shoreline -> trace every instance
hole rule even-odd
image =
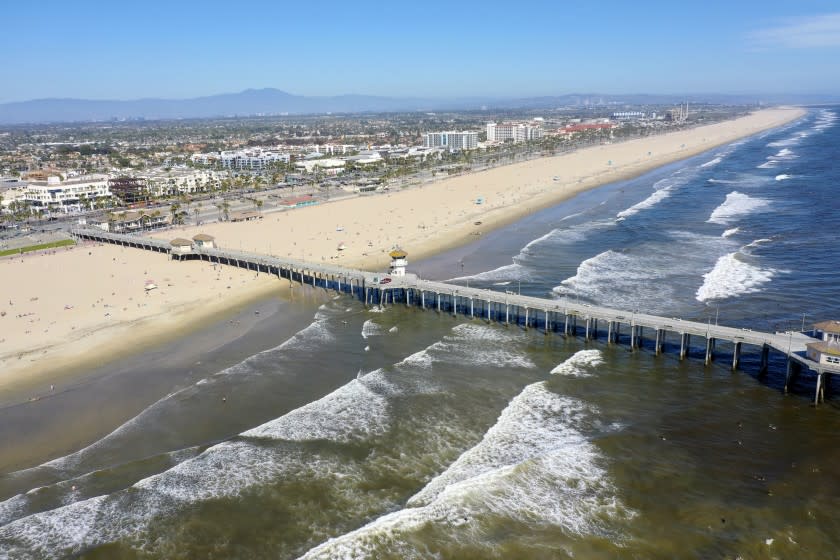
[[[424,259],[470,243],[477,235],[509,225],[538,210],[555,206],[585,191],[630,178],[796,120],[807,112],[802,109],[767,109],[733,120],[662,135],[591,147],[564,154],[519,162],[384,194],[346,198],[288,212],[267,214],[262,221],[239,223],[217,223],[196,227],[184,227],[154,234],[166,238],[207,233],[214,234],[221,245],[272,254],[300,257],[306,260],[339,260],[339,264],[374,270],[388,266],[387,251],[397,243],[409,251],[411,259]],[[19,336],[17,348],[10,351],[0,344],[0,389],[4,392],[50,384],[48,380],[77,375],[80,370],[142,352],[172,337],[182,337],[215,320],[231,315],[243,306],[290,289],[274,278],[254,273],[225,268],[224,273],[236,287],[225,297],[207,281],[173,296],[168,306],[157,306],[156,312],[103,324],[99,316],[79,334],[65,329],[68,338],[57,345],[54,340],[39,340],[22,348]],[[124,284],[148,277],[146,268],[161,267],[152,254],[128,248],[132,255],[121,278]],[[185,285],[191,273],[220,276],[220,272],[194,261],[167,266],[164,273]],[[116,247],[77,246],[77,253],[97,251],[94,260],[96,271],[111,259],[116,264]],[[349,250],[339,253],[333,247],[349,238]],[[93,298],[120,280],[91,290]],[[88,276],[83,272],[70,281],[84,285]],[[54,259],[56,255],[29,256],[30,261]],[[43,272],[29,266],[28,279]],[[32,286],[24,273],[22,286]],[[25,352],[30,362],[15,357]],[[479,196],[487,202],[474,204]],[[8,265],[18,264],[9,258]]]

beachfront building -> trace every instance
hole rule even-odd
[[[519,143],[539,139],[543,137],[543,130],[540,123],[507,122],[501,123],[490,122],[486,124],[487,142],[497,142],[501,143],[508,142]]]
[[[177,167],[169,169],[156,169],[140,174],[137,178],[145,181],[148,192],[155,196],[168,196],[182,194],[191,194],[211,191],[220,188],[221,180],[219,174],[212,170],[200,169],[185,167]]]
[[[221,151],[219,160],[222,167],[226,169],[245,170],[263,170],[276,165],[288,165],[290,161],[290,155],[287,153],[281,153],[277,151],[264,150],[260,148],[232,151]]]
[[[458,132],[454,131],[427,133],[424,136],[424,147],[429,148],[444,148],[451,152],[476,149],[478,145],[478,133],[467,131]]]
[[[840,321],[824,321],[814,324],[814,330],[820,341],[806,344],[806,353],[808,358],[818,363],[836,366],[840,371]]]
[[[192,252],[192,243],[190,240],[183,238],[175,238],[169,243],[172,247],[171,254],[174,256],[182,256],[188,254]]]
[[[359,165],[363,166],[370,165],[374,165],[382,163],[384,159],[379,151],[373,150],[365,150],[354,156],[347,157],[346,161],[350,162],[355,165]]]
[[[201,233],[196,235],[192,238],[197,248],[216,248],[214,237],[208,234]]]
[[[44,180],[28,181],[24,191],[23,200],[35,209],[42,209],[55,212],[78,212],[96,205],[112,196],[108,188],[108,177],[104,175],[88,175],[75,177],[64,180],[58,176],[51,175]]]
[[[168,213],[157,210],[141,210],[139,211],[130,211],[110,212],[103,216],[96,218],[88,219],[87,224],[102,229],[103,231],[115,233],[131,233],[156,229],[168,226],[170,222],[170,217]]]
[[[345,160],[333,158],[325,158],[323,159],[313,159],[301,161],[295,163],[295,168],[304,170],[309,173],[313,173],[316,169],[327,175],[336,175],[342,172],[346,164]]]
[[[612,113],[611,118],[613,120],[620,120],[620,121],[641,119],[646,117],[646,113],[639,111],[623,111],[621,112],[616,112]]]
[[[263,219],[263,215],[255,211],[242,211],[231,213],[229,217],[229,221],[234,222],[239,222],[248,221],[259,220]]]
[[[405,276],[407,264],[407,253],[403,250],[399,248],[396,248],[389,253],[391,259],[390,270],[390,274],[394,276]]]

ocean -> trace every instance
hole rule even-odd
[[[759,377],[755,351],[744,352],[741,371],[730,371],[727,344],[718,344],[719,360],[704,367],[699,346],[682,362],[671,342],[662,356],[620,345],[498,325],[401,306],[367,309],[351,298],[298,287],[298,301],[310,309],[311,322],[229,366],[199,371],[105,436],[40,465],[0,475],[0,558],[774,558],[837,557],[838,532],[840,402],[829,393],[826,403],[813,407],[814,376],[804,373],[788,395],[783,394],[784,361],[776,358],[767,377]],[[427,278],[759,330],[799,330],[818,320],[840,318],[835,231],[840,231],[839,107],[821,107],[793,123],[619,183],[607,185],[479,238],[476,242],[408,267]]]

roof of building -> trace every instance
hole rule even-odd
[[[232,212],[229,216],[231,221],[239,221],[251,219],[262,219],[263,216],[259,213],[255,211],[241,211],[237,212]]]
[[[200,242],[213,241],[214,237],[208,234],[201,233],[196,235],[191,238],[195,241],[202,241]]]
[[[389,256],[394,259],[401,258],[406,258],[407,254],[404,250],[400,249],[395,249],[389,253]]]
[[[815,329],[825,332],[836,333],[840,333],[840,321],[832,320],[828,320],[815,323],[814,326]]]
[[[178,247],[188,246],[192,247],[192,241],[188,240],[184,238],[175,238],[169,243],[173,246]]]
[[[840,344],[832,343],[821,341],[807,344],[806,347],[810,350],[816,350],[822,353],[831,355],[840,356]]]

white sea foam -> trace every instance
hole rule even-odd
[[[593,369],[604,364],[602,353],[598,350],[589,350],[579,351],[571,357],[554,368],[550,373],[554,375],[561,375],[571,377],[587,377],[591,375]]]
[[[790,148],[784,148],[776,154],[772,156],[768,157],[768,159],[781,159],[786,160],[793,159],[798,157]]]
[[[721,237],[726,238],[730,237],[736,234],[740,231],[740,227],[736,227],[734,228],[730,228],[725,230],[721,236]]]
[[[354,558],[374,556],[382,546],[400,546],[406,536],[431,525],[458,532],[458,538],[470,539],[478,546],[485,540],[476,518],[492,515],[525,523],[558,527],[570,534],[579,535],[595,534],[620,540],[621,536],[610,525],[611,519],[631,517],[634,513],[621,504],[606,472],[597,464],[600,460],[597,450],[581,432],[581,426],[596,411],[582,402],[550,392],[543,381],[528,386],[512,400],[478,444],[461,455],[452,465],[409,500],[405,508],[386,515],[356,530],[326,542],[308,552],[303,558]]]
[[[713,300],[719,300],[759,291],[762,285],[770,281],[777,272],[772,269],[763,269],[746,262],[736,253],[730,253],[719,258],[712,270],[703,275],[704,281],[696,293],[696,299],[702,302]]]
[[[528,268],[518,263],[512,263],[498,268],[473,275],[454,278],[448,281],[461,281],[472,280],[480,282],[498,282],[493,285],[508,285],[503,282],[520,281],[532,281],[532,271]]]
[[[365,339],[374,336],[382,334],[382,330],[381,326],[377,324],[372,320],[368,319],[363,323],[361,335]]]
[[[242,433],[243,437],[267,438],[293,441],[326,440],[344,442],[361,439],[366,439],[386,431],[389,421],[387,399],[368,388],[364,376],[361,380],[355,379],[318,400],[311,402],[278,418]]]
[[[779,162],[777,160],[773,160],[771,159],[764,163],[757,166],[757,168],[764,169],[775,168]]]
[[[540,237],[531,241],[522,248],[519,257],[530,255],[536,249],[543,245],[568,245],[578,243],[587,239],[589,235],[599,230],[614,226],[613,220],[597,220],[595,221],[586,221],[566,227],[558,228],[554,229]]]
[[[737,191],[733,191],[727,195],[725,201],[713,211],[707,222],[726,225],[741,216],[753,213],[768,206],[770,202],[766,199],[754,198]]]
[[[719,163],[722,161],[722,157],[715,157],[715,158],[709,161],[704,163],[699,166],[701,168],[705,168],[717,165]]]
[[[616,216],[617,219],[622,220],[636,214],[641,211],[648,209],[654,206],[671,195],[671,187],[667,187],[655,191],[646,199],[620,212]]]
[[[775,176],[775,180],[778,181],[782,181],[788,179],[792,177],[792,175],[786,174],[780,174]]]
[[[754,249],[766,244],[773,242],[773,239],[767,238],[762,238],[753,241],[745,246],[741,247],[740,252],[748,255],[752,253],[752,249]]]

